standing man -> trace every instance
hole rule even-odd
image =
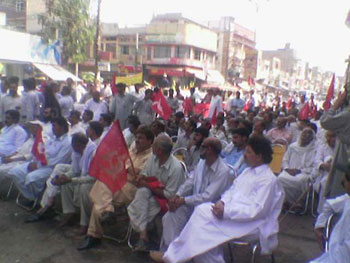
[[[109,113],[108,112],[108,107],[105,101],[102,101],[100,97],[100,92],[96,90],[92,93],[92,98],[87,101],[84,110],[89,110],[93,112],[93,120],[96,121],[100,119],[101,114]]]
[[[241,112],[243,108],[245,103],[243,99],[240,98],[240,93],[238,90],[236,93],[236,98],[232,100],[231,108],[231,111],[235,112],[233,113],[235,114],[238,112],[236,111]]]
[[[151,99],[153,94],[153,92],[150,88],[145,91],[145,95],[144,99],[137,102],[136,103],[134,108],[135,114],[138,117],[142,124],[149,125],[151,124],[153,120],[155,115],[152,108],[152,103],[153,103]]]
[[[223,112],[222,105],[222,97],[220,96],[220,92],[219,88],[214,88],[213,91],[213,96],[211,99],[209,111],[208,117],[211,118],[213,118],[213,116],[216,108],[216,116],[219,112]]]
[[[124,130],[127,126],[127,119],[129,115],[131,115],[134,104],[137,100],[138,99],[130,94],[126,94],[125,92],[126,86],[124,83],[118,83],[116,86],[117,90],[117,94],[112,98],[109,107],[109,109],[112,114],[114,114],[114,119],[116,120],[118,119],[120,123],[121,129]]]
[[[8,110],[15,110],[19,111],[21,107],[21,98],[19,94],[18,93],[18,86],[19,78],[15,76],[11,77],[10,77],[8,81],[9,85],[9,94],[4,95],[1,99],[0,102],[0,122],[3,122],[5,119],[5,112]]]
[[[173,113],[178,111],[177,110],[179,106],[179,102],[177,97],[174,97],[174,91],[173,89],[169,89],[169,95],[167,99],[167,101],[173,112]]]
[[[25,123],[36,119],[39,115],[39,99],[37,94],[35,90],[36,88],[36,80],[33,78],[30,78],[23,80],[24,91],[21,102],[21,121]]]

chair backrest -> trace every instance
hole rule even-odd
[[[327,221],[325,229],[325,242],[324,247],[325,245],[325,251],[327,252],[329,249],[329,244],[330,238],[332,231],[334,228],[336,224],[339,220],[341,216],[341,214],[336,214],[334,213],[330,215]]]
[[[270,164],[269,165],[271,169],[275,174],[279,174],[281,171],[282,167],[282,163],[283,157],[286,151],[286,145],[278,144],[274,144],[273,146],[272,144],[273,153],[272,160]]]
[[[189,177],[188,176],[188,172],[186,164],[182,161],[180,161],[181,164],[184,170],[185,174],[185,178]]]
[[[185,147],[180,147],[176,149],[171,153],[180,161],[183,161],[184,159],[184,152],[188,149]]]

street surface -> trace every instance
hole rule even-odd
[[[74,236],[71,230],[74,228],[60,229],[56,228],[57,221],[53,220],[40,222],[33,224],[25,224],[24,220],[30,213],[17,206],[14,199],[14,194],[9,201],[0,201],[0,229],[1,233],[0,240],[0,263],[90,263],[94,262],[113,263],[145,263],[152,262],[146,254],[132,252],[126,244],[119,244],[104,239],[102,245],[98,248],[82,252],[78,252],[76,248],[83,238]],[[279,246],[275,254],[276,262],[285,263],[304,263],[320,254],[313,232],[313,224],[314,220],[310,215],[302,216],[289,215],[282,223],[279,239]],[[246,247],[240,247],[234,250],[234,257],[237,262],[250,262],[250,250]],[[270,258],[266,256],[258,256],[257,262],[270,262]],[[2,188],[1,195],[6,192]]]

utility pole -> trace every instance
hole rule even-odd
[[[100,14],[101,4],[101,0],[97,0],[97,11],[96,24],[96,28],[95,45],[95,75],[94,79],[95,87],[97,84],[97,79],[99,71],[98,69],[99,55],[99,46],[100,28]]]

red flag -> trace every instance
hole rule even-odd
[[[293,99],[291,98],[289,98],[287,103],[286,107],[289,111],[292,107],[293,105]]]
[[[111,90],[113,95],[115,95],[117,93],[116,84],[116,74],[113,74],[112,80],[111,83]]]
[[[161,90],[159,88],[157,92],[154,92],[152,99],[153,103],[152,107],[153,111],[160,115],[160,116],[164,118],[164,120],[168,120],[172,114],[172,110],[168,104]]]
[[[214,110],[214,111],[213,115],[211,119],[211,123],[212,125],[216,125],[217,123],[217,106]]]
[[[119,121],[117,119],[113,124],[109,131],[100,143],[96,151],[96,153],[91,162],[89,170],[89,175],[96,178],[103,183],[114,193],[122,188],[127,181],[126,161],[129,160],[131,161],[126,143],[120,127]]]
[[[248,111],[251,107],[252,103],[251,104],[251,99],[249,99],[245,104],[243,108],[244,111]]]
[[[328,110],[331,106],[331,101],[334,96],[335,77],[335,74],[333,74],[331,82],[329,87],[328,90],[325,102],[324,101],[323,106],[324,110]]]
[[[146,177],[146,179],[149,186],[152,190],[157,189],[157,188],[164,189],[165,187],[157,178],[153,176]],[[163,215],[168,211],[167,200],[166,198],[159,197],[155,195],[154,196],[154,197],[160,206],[161,210],[161,214]]]
[[[193,111],[193,103],[191,98],[187,97],[184,101],[183,103],[184,113],[186,115],[187,115],[191,112]]]
[[[254,79],[249,76],[248,77],[248,85],[251,86],[255,86],[255,84]]]
[[[301,110],[300,109],[299,115],[299,119],[302,120],[306,120],[308,119],[310,114],[310,109],[309,104],[307,101]]]
[[[210,103],[197,103],[194,108],[194,113],[198,115],[201,115],[205,118],[207,118],[209,114]]]
[[[44,143],[42,137],[42,128],[43,127],[39,126],[36,132],[34,144],[33,144],[31,152],[37,160],[38,161],[44,166],[48,165],[47,164],[47,160],[45,154],[45,148]]]

